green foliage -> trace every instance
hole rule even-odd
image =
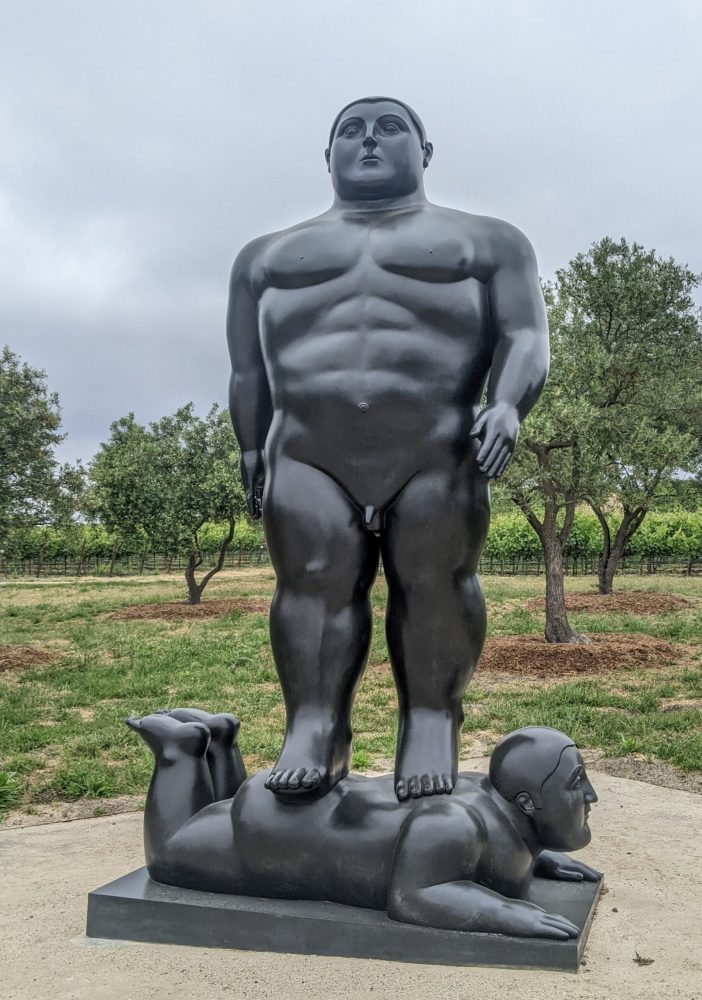
[[[64,436],[60,431],[60,408],[57,394],[48,392],[45,373],[21,361],[20,357],[5,346],[0,353],[0,547],[4,546],[8,532],[12,527],[46,522],[48,510],[61,498],[54,449]]]
[[[16,805],[19,800],[20,795],[18,778],[15,772],[0,770],[0,818],[11,808]]]
[[[90,468],[92,504],[98,518],[116,538],[116,544],[123,550],[185,555],[189,560],[189,588],[192,596],[194,583],[192,572],[203,560],[205,553],[225,549],[236,518],[246,510],[239,475],[239,452],[227,413],[214,405],[204,419],[196,415],[191,403],[171,415],[144,427],[136,422],[132,413],[112,424],[110,440],[102,445]]]
[[[114,795],[116,791],[114,778],[109,769],[98,761],[91,762],[80,762],[58,769],[55,773],[48,787],[60,797],[67,799],[76,799],[81,797],[94,798],[106,798]]]

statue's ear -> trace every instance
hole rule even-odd
[[[520,792],[516,797],[515,801],[520,810],[527,816],[531,817],[536,809],[532,798],[530,794],[526,792]]]
[[[328,172],[330,172],[330,148],[325,149],[325,158],[327,166]]]
[[[424,151],[423,165],[425,169],[431,160],[433,153],[433,146],[431,142],[425,142],[423,149]]]

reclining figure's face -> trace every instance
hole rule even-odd
[[[389,101],[354,104],[344,112],[336,127],[327,158],[334,188],[341,197],[347,200],[397,197],[413,193],[420,186],[424,167],[431,153],[430,148],[423,148],[417,130],[405,108]]]
[[[557,769],[544,783],[540,796],[540,807],[533,811],[532,820],[545,847],[556,850],[578,850],[590,843],[591,835],[588,820],[591,804],[597,801],[597,796],[587,776],[581,755],[573,745],[563,751]]]

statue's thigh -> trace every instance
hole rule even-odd
[[[291,459],[280,458],[268,468],[264,505],[264,527],[271,560],[278,576],[302,586],[331,584],[335,581],[355,585],[366,580],[371,583],[377,567],[378,541],[364,529],[360,513],[336,481],[318,469]]]
[[[468,474],[464,467],[422,471],[410,481],[386,513],[384,522],[383,559],[387,569],[392,575],[430,578],[432,574],[441,575],[458,571],[475,572],[489,527],[489,494],[487,482],[484,478]]]

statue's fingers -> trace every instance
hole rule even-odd
[[[494,474],[494,478],[499,479],[504,472],[508,464],[512,454],[511,449],[508,447],[504,449],[504,453],[496,467],[496,470]]]
[[[583,881],[583,874],[573,868],[556,867],[555,874],[559,879],[569,881]]]
[[[499,445],[499,436],[493,431],[488,430],[477,453],[476,460],[480,466],[486,463],[495,447]]]
[[[478,456],[478,463],[482,471],[486,473],[495,463],[504,445],[502,438],[497,434],[492,440],[491,447],[485,452],[484,457]]]
[[[488,469],[487,469],[485,474],[490,478],[496,478],[498,471],[502,466],[508,454],[509,450],[507,446],[503,445],[491,461]]]
[[[580,932],[578,927],[560,914],[550,913],[546,913],[544,916],[544,921],[565,931],[570,936],[577,937]]]

